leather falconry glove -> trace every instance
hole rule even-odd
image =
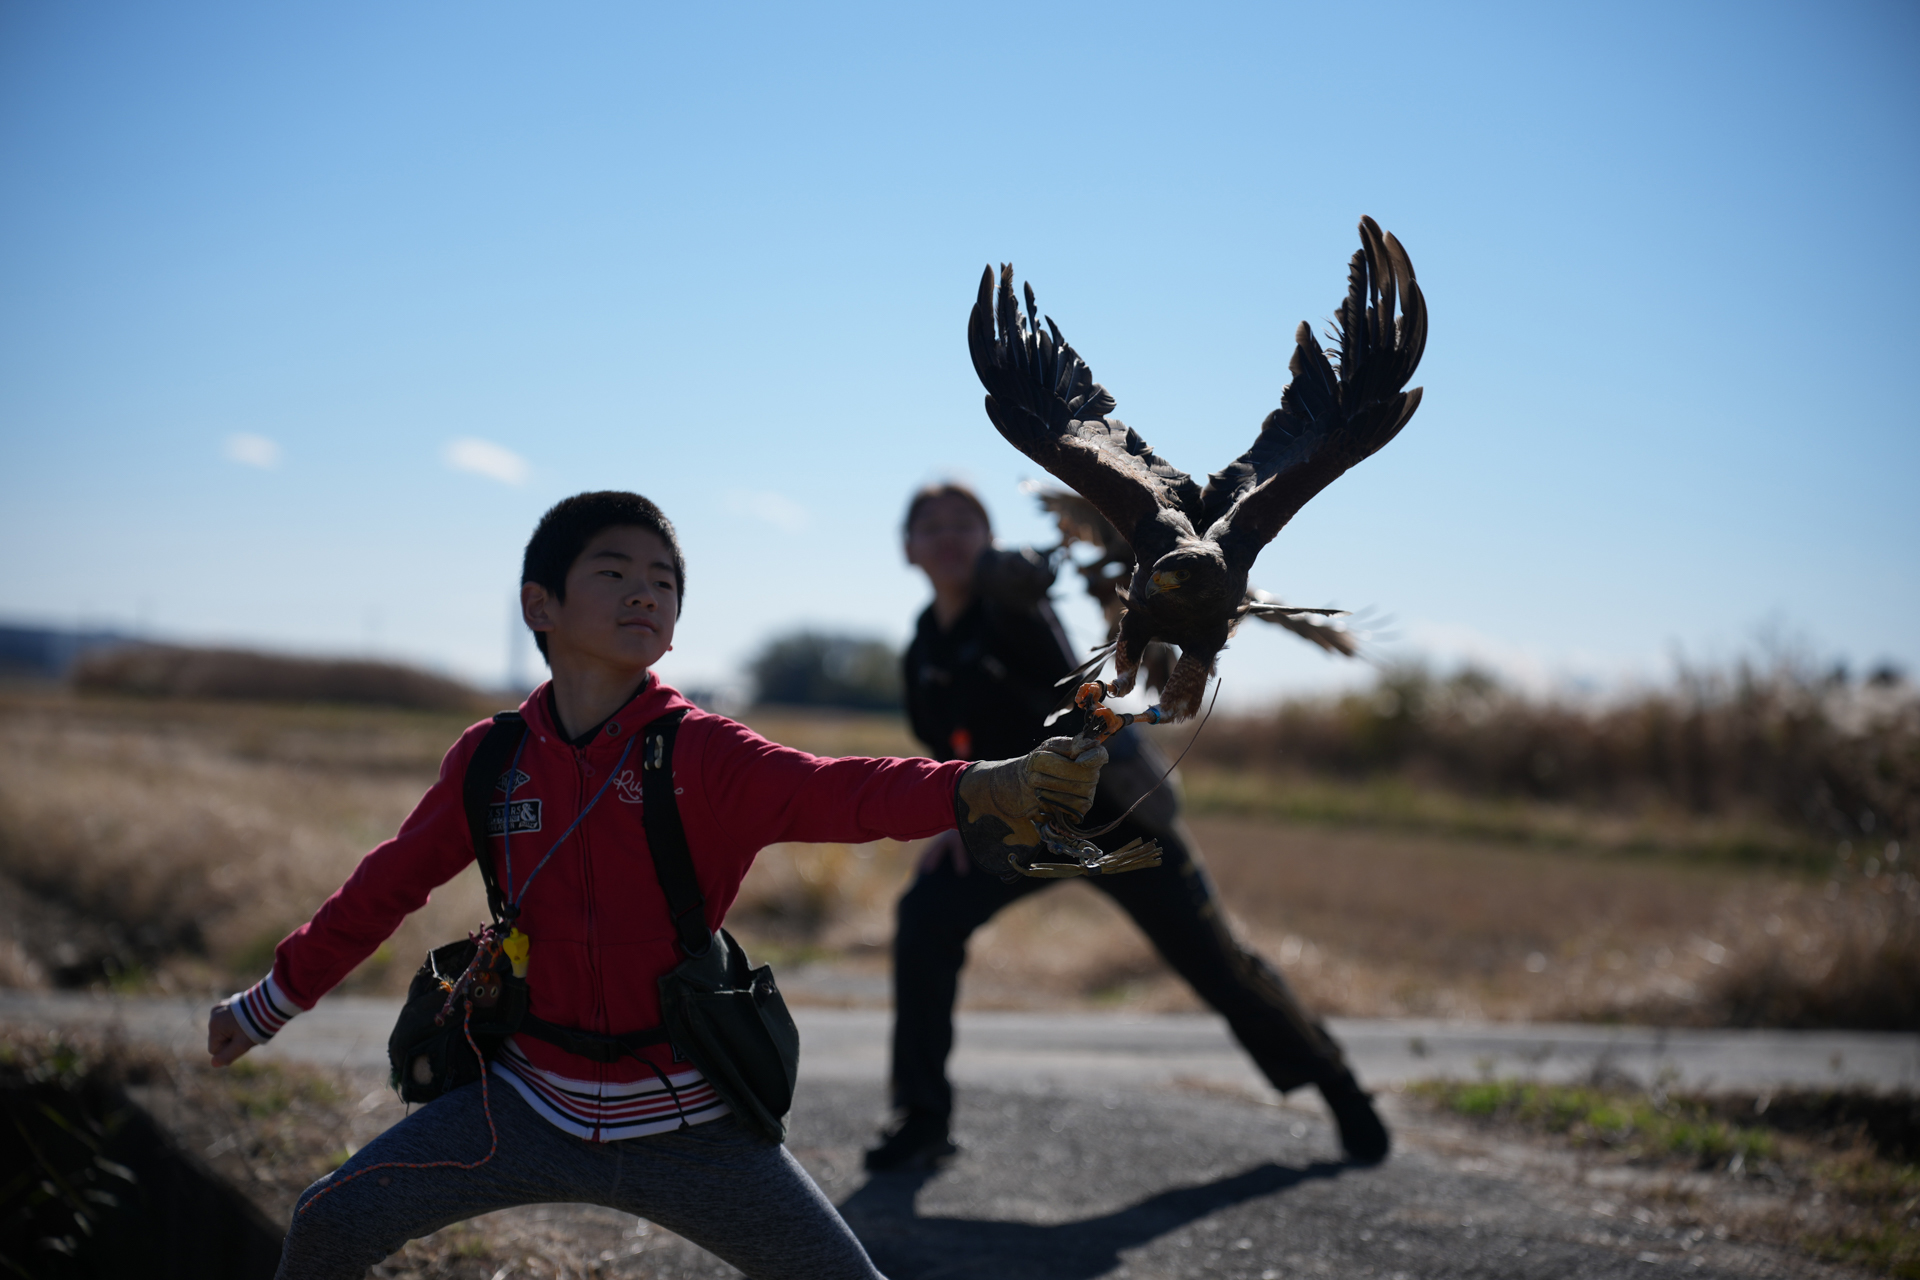
[[[1093,803],[1100,769],[1108,759],[1105,747],[1056,736],[1023,757],[973,764],[961,777],[954,799],[961,839],[974,863],[1009,883],[1021,876],[1052,878],[1121,872],[1159,864],[1160,850],[1156,842],[1137,840],[1110,854],[1074,834],[1070,825],[1083,817]]]

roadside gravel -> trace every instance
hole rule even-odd
[[[1676,1275],[1707,1277],[1839,1277],[1856,1275],[1772,1246],[1715,1235],[1711,1197],[1677,1193],[1671,1178],[1590,1163],[1540,1146],[1496,1138],[1390,1099],[1385,1100],[1401,1146],[1384,1166],[1364,1170],[1340,1163],[1332,1127],[1317,1106],[1276,1105],[1216,1090],[1119,1090],[1080,1095],[1012,1090],[969,1090],[955,1124],[963,1153],[939,1173],[867,1177],[859,1159],[883,1107],[873,1087],[832,1082],[808,1088],[796,1113],[791,1147],[837,1204],[892,1280],[1169,1280],[1192,1277],[1256,1280],[1319,1276],[1392,1278],[1477,1277],[1548,1280]],[[592,1275],[654,1279],[735,1276],[738,1272],[669,1233],[606,1210],[547,1205],[500,1213],[417,1246],[384,1270],[390,1276]]]

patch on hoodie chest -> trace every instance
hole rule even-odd
[[[534,832],[541,830],[541,817],[542,803],[540,799],[515,799],[510,803],[497,803],[489,806],[487,817],[487,832],[489,836],[500,836],[509,832],[513,833]]]

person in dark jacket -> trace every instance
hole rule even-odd
[[[937,760],[991,759],[1021,754],[1074,724],[1043,725],[1062,694],[1054,683],[1076,665],[1063,632],[1044,594],[1052,575],[1025,572],[1015,553],[993,551],[990,519],[978,497],[962,485],[944,484],[920,490],[909,505],[905,526],[906,559],[926,574],[934,592],[905,657],[906,701],[912,729]],[[1165,856],[1159,867],[1091,879],[1132,917],[1165,959],[1218,1012],[1274,1087],[1283,1093],[1307,1084],[1318,1086],[1335,1116],[1346,1153],[1355,1163],[1378,1163],[1389,1151],[1390,1137],[1326,1028],[1306,1012],[1277,970],[1234,937],[1169,787],[1153,788],[1169,767],[1155,745],[1129,728],[1107,742],[1109,757],[1086,827],[1110,823],[1144,795],[1146,799],[1098,843],[1109,851],[1141,836],[1158,840]],[[898,904],[894,957],[895,1009],[890,1086],[897,1122],[865,1159],[870,1171],[930,1167],[956,1151],[949,1128],[954,1094],[945,1070],[953,1042],[953,1010],[969,937],[1001,909],[1056,882],[1025,877],[1007,884],[971,864],[951,832],[924,848],[915,880]]]

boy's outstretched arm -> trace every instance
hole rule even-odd
[[[1132,869],[1090,861],[1079,852],[1059,853],[1043,839],[1034,821],[1051,817],[1053,827],[1081,821],[1093,802],[1106,749],[1062,737],[1050,740],[1025,755],[1004,760],[935,762],[924,758],[819,758],[770,742],[743,725],[717,716],[697,719],[703,805],[713,829],[728,831],[733,845],[751,854],[780,840],[857,843],[881,838],[918,839],[957,828],[968,858],[995,875],[1056,877]],[[1156,846],[1133,850],[1135,862],[1158,853]],[[1077,842],[1094,856],[1101,852],[1088,841]]]
[[[440,775],[393,838],[368,852],[345,882],[308,921],[279,942],[269,974],[210,1010],[207,1050],[215,1067],[228,1066],[256,1045],[267,1042],[291,1019],[309,1008],[379,946],[410,913],[426,903],[431,891],[473,863],[473,855],[461,793],[467,761],[491,722],[480,722],[469,729],[443,759]]]

